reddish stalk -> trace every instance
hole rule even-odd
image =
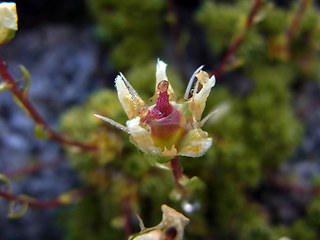
[[[179,182],[183,176],[183,172],[182,168],[180,164],[179,157],[177,156],[173,158],[170,162],[170,163],[172,170],[174,178],[176,182],[176,183],[180,183]]]
[[[176,8],[174,1],[175,0],[169,0],[168,3],[168,12],[169,14],[172,18],[171,22],[169,22],[170,32],[172,38],[173,44],[173,51],[177,64],[181,76],[186,77],[186,73],[185,68],[183,63],[182,54],[179,44],[180,38],[180,30],[179,21]]]
[[[122,205],[122,211],[125,221],[125,226],[124,224],[126,239],[130,239],[129,238],[132,233],[131,224],[131,216],[132,212],[131,207],[131,200],[130,196],[126,196],[123,200]]]
[[[256,0],[253,4],[252,6],[246,22],[246,26],[244,32],[240,35],[234,39],[220,63],[214,72],[215,77],[218,78],[225,72],[225,69],[226,65],[230,59],[236,52],[243,41],[245,36],[254,24],[254,18],[262,5],[264,1],[265,0]]]
[[[182,191],[182,192],[186,194],[187,193],[187,189],[182,185],[181,186],[180,180],[182,180],[183,176],[183,170],[180,163],[179,158],[179,156],[175,156],[170,162],[172,172],[174,177],[175,183],[178,189]]]
[[[29,206],[33,208],[36,208],[43,209],[56,207],[65,205],[67,204],[60,199],[59,198],[48,201],[41,201],[28,199],[11,194],[6,192],[0,191],[0,197],[4,198],[8,200],[18,202],[25,203]],[[88,187],[79,190],[71,194],[72,199],[71,202],[72,202],[84,196],[90,192],[92,188]]]
[[[19,89],[15,81],[8,71],[5,63],[0,56],[0,75],[5,83],[8,84],[9,89],[12,93],[22,104],[30,116],[35,122],[46,130],[50,139],[54,140],[62,144],[77,147],[84,151],[96,151],[98,146],[86,144],[80,142],[65,138],[64,136],[59,134],[51,128],[35,109],[30,101],[24,92]]]
[[[311,186],[301,185],[301,184],[290,181],[287,177],[282,174],[278,173],[272,170],[267,172],[267,176],[270,182],[274,184],[276,186],[286,191],[288,191],[305,196],[316,195],[318,191],[319,193],[319,188],[315,186],[309,185]]]
[[[299,28],[301,20],[303,16],[308,5],[312,1],[308,0],[301,0],[299,8],[297,13],[294,17],[290,25],[286,34],[287,42],[288,46],[289,45],[293,37]]]
[[[23,175],[27,175],[44,169],[53,167],[63,162],[62,158],[48,162],[46,162],[34,163],[29,165],[22,168],[7,172],[4,173],[5,176],[9,178],[14,178],[19,177]]]

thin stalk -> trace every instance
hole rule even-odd
[[[77,147],[84,151],[97,151],[97,146],[84,143],[69,139],[53,130],[46,122],[34,107],[27,96],[24,92],[20,90],[15,81],[8,71],[4,61],[0,56],[0,75],[4,82],[8,85],[9,89],[14,96],[19,100],[26,110],[30,116],[35,122],[46,130],[50,139],[54,140],[62,144]]]
[[[122,206],[122,211],[125,221],[125,226],[124,224],[126,239],[130,239],[129,238],[132,233],[131,220],[132,211],[131,206],[131,199],[129,195],[123,199]]]
[[[181,181],[184,175],[183,173],[183,169],[182,168],[179,160],[179,156],[175,156],[170,162],[171,169],[174,177],[175,183],[178,189],[182,191],[185,194],[187,194],[188,191],[187,190],[181,183],[180,181]]]
[[[301,0],[300,3],[299,8],[296,14],[293,18],[291,23],[286,34],[287,39],[287,43],[288,45],[291,43],[292,39],[296,33],[300,26],[300,23],[303,16],[307,7],[311,2],[310,0]]]
[[[245,36],[254,24],[254,18],[262,5],[264,1],[265,0],[255,0],[253,4],[247,18],[246,25],[244,32],[240,35],[234,39],[234,40],[229,47],[226,53],[215,70],[214,73],[215,77],[218,78],[225,72],[225,68],[231,57],[233,57],[235,53],[236,53],[243,41]]]
[[[59,198],[48,201],[40,201],[31,199],[27,199],[24,197],[17,196],[7,192],[0,191],[0,197],[1,197],[8,200],[17,202],[26,203],[29,207],[33,208],[44,209],[56,207],[65,205],[67,204],[60,199]],[[89,187],[78,190],[71,195],[72,197],[72,202],[84,196],[90,192],[92,188]]]
[[[49,162],[45,162],[33,163],[24,167],[11,171],[5,172],[4,175],[10,179],[18,177],[25,175],[28,175],[38,171],[40,171],[44,169],[54,167],[60,164],[65,160],[62,159],[56,159],[58,160],[53,160]]]

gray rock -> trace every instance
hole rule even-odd
[[[90,92],[104,85],[103,79],[98,77],[98,48],[90,28],[86,27],[58,25],[52,25],[25,31],[19,31],[13,41],[0,49],[2,57],[7,61],[10,71],[16,80],[20,79],[19,65],[23,64],[30,72],[32,79],[29,95],[30,99],[43,118],[54,128],[61,113],[71,106],[83,102]],[[34,122],[16,104],[9,93],[3,91],[0,95],[0,173],[13,172],[26,166],[33,162],[48,162],[63,159],[62,149],[60,145],[52,141],[36,139],[34,135]],[[0,219],[1,239],[5,240],[30,239],[61,239],[59,227],[54,224],[57,209],[37,210],[30,209],[23,218],[15,220],[10,220],[5,217],[8,207],[8,202],[0,198]],[[72,189],[79,185],[76,174],[70,168],[66,162],[28,175],[18,180],[12,178],[12,190],[14,194],[26,194],[41,200],[46,201],[56,198],[59,194]],[[23,82],[19,82],[19,86],[23,86]]]

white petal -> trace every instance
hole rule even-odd
[[[116,77],[115,81],[115,85],[117,90],[119,100],[124,110],[128,116],[129,120],[137,116],[139,111],[141,107],[145,105],[143,101],[138,95],[136,92],[128,82],[123,76],[122,74],[121,74]]]
[[[188,132],[188,133],[184,138],[183,142],[181,144],[182,147],[179,150],[178,155],[190,157],[199,157],[205,154],[212,144],[212,138],[208,137],[208,133],[200,129],[195,129]]]
[[[167,64],[159,59],[158,58],[157,65],[156,74],[156,78],[155,93],[159,92],[158,91],[157,88],[159,83],[164,80],[167,80],[168,82],[168,78],[166,74],[166,70]],[[174,92],[170,83],[169,81],[168,93],[170,96],[174,94]]]
[[[163,211],[162,222],[158,225],[170,227],[169,226],[171,225],[180,225],[183,227],[184,227],[189,223],[189,219],[182,214],[170,207],[165,204],[164,203],[161,207],[162,213]]]
[[[132,142],[140,149],[145,152],[147,153],[156,154],[161,154],[161,149],[154,146],[154,142],[152,139],[148,130],[140,126],[140,117],[137,117],[130,120],[128,120],[126,124],[130,133]]]
[[[207,73],[203,71],[201,71],[195,75],[202,86],[201,90],[197,93],[196,90],[193,95],[189,100],[188,102],[189,106],[189,108],[193,116],[196,121],[200,121],[203,112],[206,104],[206,101],[208,97],[212,87],[215,85],[215,78],[214,74],[210,79]]]
[[[168,79],[166,75],[166,70],[167,64],[162,61],[159,59],[158,58],[156,73],[156,78],[157,84],[163,80],[168,80]]]
[[[18,28],[17,23],[17,19],[16,4],[12,2],[3,2],[1,3],[0,4],[0,27],[4,27],[8,29],[17,30]]]

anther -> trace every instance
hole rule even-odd
[[[159,83],[157,87],[157,89],[161,92],[165,92],[167,91],[169,86],[169,82],[167,80],[163,80],[160,82]]]

